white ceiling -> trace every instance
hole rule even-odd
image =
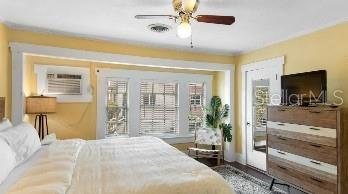
[[[348,0],[202,0],[196,14],[232,15],[236,17],[236,23],[231,26],[216,25],[193,22],[193,38],[195,49],[190,48],[189,39],[181,39],[177,37],[175,32],[176,24],[167,20],[134,20],[134,14],[174,14],[171,4],[171,0],[29,0],[0,0],[0,19],[15,28],[19,28],[54,33],[65,34],[103,40],[127,42],[133,44],[147,45],[155,47],[190,50],[196,52],[205,52],[223,54],[237,54],[263,47],[267,45],[321,29],[348,20]],[[173,26],[173,30],[162,34],[150,32],[145,26],[154,23],[163,23]]]

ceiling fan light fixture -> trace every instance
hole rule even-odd
[[[188,38],[190,37],[192,32],[191,25],[187,22],[182,22],[177,28],[177,33],[178,37],[183,38],[183,39]]]
[[[173,3],[174,10],[178,13],[183,12],[189,14],[190,14],[194,13],[197,9],[199,4],[199,0],[173,0],[172,5]]]
[[[182,8],[185,13],[194,13],[192,12],[196,11],[198,5],[196,4],[198,4],[198,0],[182,0]]]

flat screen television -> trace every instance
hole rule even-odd
[[[282,105],[296,105],[305,106],[326,103],[327,97],[327,75],[326,70],[318,70],[320,71],[315,71],[296,74],[289,75],[285,75],[281,77],[282,99]]]

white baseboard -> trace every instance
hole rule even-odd
[[[244,158],[242,153],[235,153],[235,161],[241,164],[246,165],[246,163],[245,156]]]

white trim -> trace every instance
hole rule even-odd
[[[17,88],[12,90],[12,120],[14,124],[18,124],[22,122],[24,117],[24,97],[23,86],[25,62],[25,55],[45,56],[68,59],[82,60],[98,62],[103,62],[115,64],[135,65],[149,67],[158,67],[182,69],[204,70],[211,71],[221,71],[225,73],[225,75],[231,75],[226,79],[230,86],[230,87],[226,89],[224,98],[229,99],[231,110],[231,116],[230,121],[233,127],[236,127],[234,119],[235,109],[234,99],[235,65],[231,64],[212,63],[193,61],[176,60],[146,57],[142,57],[109,53],[97,52],[47,46],[46,46],[11,42],[10,46],[12,54],[12,88]],[[225,152],[225,158],[231,158],[233,162],[234,152],[233,142],[228,152]]]
[[[23,122],[25,111],[25,95],[24,91],[25,69],[25,58],[24,58],[22,53],[20,52],[12,51],[12,115],[11,120],[14,125],[17,125]]]
[[[75,102],[82,103],[91,102],[93,97],[92,96],[90,77],[90,68],[84,67],[78,67],[50,65],[36,64],[34,66],[34,71],[37,75],[37,94],[40,95],[50,96],[57,97],[57,102],[62,103],[77,103]],[[60,73],[69,73],[71,74],[72,72],[78,74],[82,76],[82,94],[80,95],[58,95],[50,94],[44,91],[47,91],[47,73],[49,72]]]
[[[40,56],[56,57],[68,59],[83,60],[95,62],[99,62],[115,64],[132,65],[151,67],[171,68],[182,69],[202,70],[213,71],[220,71],[231,70],[234,65],[229,64],[213,63],[192,61],[188,61],[168,59],[134,56],[109,53],[97,52],[55,47],[48,46],[44,46],[21,43],[11,42],[10,45],[12,51],[20,53],[33,55]]]
[[[236,153],[235,156],[235,161],[241,164],[246,165],[245,157],[241,154],[243,153]]]
[[[261,69],[266,69],[275,67],[282,66],[285,64],[285,56],[281,56],[279,57],[278,57],[266,60],[260,61],[255,62],[244,65],[242,65],[241,70],[242,74],[244,72],[256,70]]]
[[[235,153],[236,155],[235,148],[236,131],[235,118],[235,104],[234,100],[235,90],[235,69],[233,65],[233,69],[224,72],[224,92],[225,92],[223,97],[224,101],[225,104],[229,104],[231,109],[230,111],[229,118],[226,120],[231,123],[232,127],[232,142],[228,143],[229,142],[225,142],[225,146],[224,157],[226,161],[228,161],[232,162],[236,160]]]
[[[246,94],[246,74],[248,71],[252,71],[260,69],[270,69],[275,68],[279,69],[280,72],[284,72],[285,56],[275,58],[271,59],[252,63],[245,65],[244,64],[241,68],[242,78],[242,86],[241,97],[242,105],[241,103],[242,109],[241,115],[242,121],[241,125],[242,135],[242,150],[241,157],[239,160],[243,162],[243,164],[245,164],[247,160],[246,155],[246,146],[247,148],[246,141],[246,115],[245,117],[246,109],[246,104],[245,100]]]
[[[212,97],[212,82],[213,78],[212,75],[191,74],[179,73],[159,72],[128,70],[119,70],[103,68],[96,69],[98,82],[97,89],[98,87],[97,98],[97,125],[96,134],[98,139],[102,139],[105,138],[105,127],[106,116],[105,109],[106,99],[103,97],[106,96],[106,85],[107,80],[112,79],[118,80],[119,79],[128,81],[128,93],[129,101],[128,110],[129,136],[139,136],[140,112],[140,85],[142,80],[157,80],[160,82],[174,82],[178,83],[179,89],[178,93],[179,111],[179,135],[161,136],[159,137],[171,143],[188,143],[187,141],[193,142],[192,135],[189,131],[188,126],[189,126],[188,115],[189,100],[188,87],[189,83],[204,83],[206,87],[206,98],[209,99]]]

